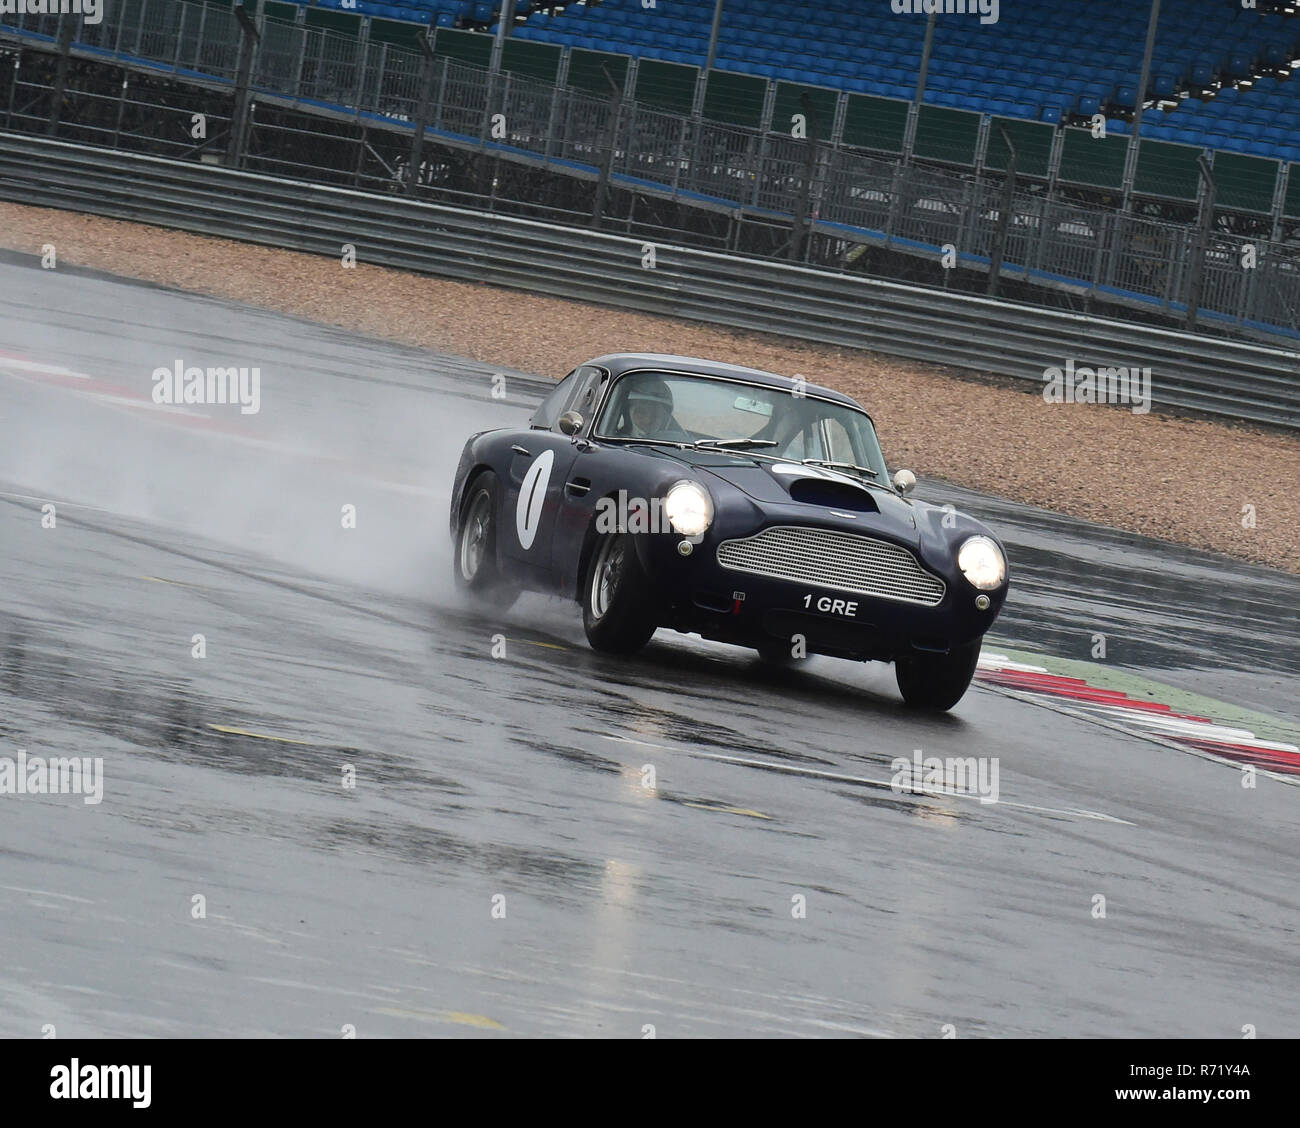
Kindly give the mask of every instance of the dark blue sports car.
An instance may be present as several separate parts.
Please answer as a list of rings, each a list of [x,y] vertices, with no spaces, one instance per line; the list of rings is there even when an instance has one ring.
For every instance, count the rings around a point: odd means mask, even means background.
[[[893,661],[903,700],[918,708],[947,710],[962,697],[974,673],[982,639],[1005,601],[1008,580],[1005,550],[988,529],[969,517],[906,497],[916,478],[904,469],[889,477],[871,418],[851,397],[792,378],[721,363],[676,356],[619,354],[597,358],[570,373],[543,401],[525,430],[491,430],[469,438],[455,474],[450,517],[457,587],[501,610],[524,589],[565,596],[581,603],[587,639],[596,650],[626,654],[639,650],[660,626],[754,649],[771,662],[788,662],[816,652],[849,659]]]

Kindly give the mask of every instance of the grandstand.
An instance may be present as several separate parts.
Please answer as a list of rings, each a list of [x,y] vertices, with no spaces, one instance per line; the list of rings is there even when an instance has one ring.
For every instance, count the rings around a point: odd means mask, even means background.
[[[915,104],[928,19],[893,10],[895,0],[654,0],[516,0],[508,36],[500,34],[501,1],[260,0],[252,6],[262,33],[244,43],[233,0],[121,0],[102,24],[78,27],[72,71],[58,63],[54,17],[0,17],[0,37],[16,43],[3,127],[437,201],[903,281],[1169,324],[1212,325],[1232,333],[1300,335],[1300,118],[1291,71],[1300,21],[1292,12],[1243,9],[1239,0],[1162,0],[1139,152],[1130,142],[1147,30],[1147,3],[1004,0],[998,21],[985,23],[978,11],[936,17],[922,105]],[[197,111],[220,123],[247,120],[243,137],[221,126],[197,145],[189,141],[189,115]],[[797,114],[809,118],[806,140],[790,128]]]
[[[997,22],[982,22],[978,14],[949,14],[937,19],[926,87],[925,103],[1055,124],[1108,114],[1112,131],[1121,132],[1136,105],[1149,5],[1118,0],[1017,0],[1002,6]],[[1291,162],[1300,159],[1300,84],[1285,81],[1300,53],[1300,22],[1290,4],[1265,0],[1244,8],[1240,0],[1163,0],[1147,99],[1167,109],[1144,120],[1145,137]],[[720,71],[886,98],[911,99],[915,94],[926,24],[924,16],[895,12],[890,0],[822,0],[795,6],[787,0],[725,0],[714,66]],[[706,64],[714,9],[709,0],[643,6],[642,0],[610,0],[562,5],[519,0],[512,35],[518,39],[698,67]],[[407,0],[399,4],[318,0],[314,6],[389,20],[409,20],[449,28],[492,28],[501,4],[470,0]]]

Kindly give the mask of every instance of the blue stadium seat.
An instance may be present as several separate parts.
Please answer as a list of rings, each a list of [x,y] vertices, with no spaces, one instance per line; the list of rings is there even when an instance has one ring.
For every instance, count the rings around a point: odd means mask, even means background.
[[[1181,134],[1186,143],[1201,144],[1213,136],[1243,152],[1251,145],[1300,145],[1300,115],[1294,122],[1281,116],[1300,111],[1300,80],[1280,85],[1260,70],[1285,68],[1300,51],[1300,20],[1240,8],[1240,0],[1166,0],[1158,30],[1148,92],[1138,89],[1146,31],[1146,7],[1123,0],[1033,0],[1034,18],[1003,19],[991,26],[957,15],[938,20],[929,79],[930,102],[1056,123],[1075,111],[1090,117],[1105,105],[1131,110],[1142,93],[1179,105],[1177,109],[1145,119],[1148,136]],[[718,58],[723,68],[776,80],[907,99],[914,94],[926,20],[895,15],[881,0],[815,0],[793,18],[788,0],[725,0]],[[522,38],[699,65],[708,45],[714,4],[660,2],[648,9],[638,0],[603,0],[599,3],[570,4],[553,18],[534,9],[518,32]],[[483,23],[489,22],[500,0],[408,0],[400,10],[409,19],[416,11],[454,17],[464,9]],[[1211,100],[1177,99],[1188,87],[1218,90]],[[1285,127],[1281,139],[1257,135],[1261,122]],[[1231,88],[1238,79],[1254,80],[1254,87]]]
[[[1248,53],[1236,51],[1229,55],[1225,73],[1234,78],[1248,77],[1255,72],[1255,59]]]

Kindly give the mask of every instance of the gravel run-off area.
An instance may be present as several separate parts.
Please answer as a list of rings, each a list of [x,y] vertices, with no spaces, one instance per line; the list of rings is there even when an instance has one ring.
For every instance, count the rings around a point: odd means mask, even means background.
[[[55,210],[0,203],[0,247],[32,254],[53,243],[59,265],[73,264],[249,304],[380,337],[556,379],[596,355],[626,350],[686,354],[745,364],[840,389],[858,399],[874,416],[889,466],[1154,537],[1300,573],[1300,441],[1281,433],[1190,418],[1135,414],[1120,406],[1046,403],[1034,387],[861,352],[480,285],[443,280],[365,264],[363,246],[353,269],[333,259]],[[1253,506],[1253,528],[1243,514]]]

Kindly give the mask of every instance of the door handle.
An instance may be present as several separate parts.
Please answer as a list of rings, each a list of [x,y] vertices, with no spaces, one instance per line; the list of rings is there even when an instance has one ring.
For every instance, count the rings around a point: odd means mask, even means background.
[[[513,452],[524,457],[531,457],[531,452],[522,446],[514,443],[511,448]]]
[[[583,478],[571,480],[566,483],[566,491],[571,494],[577,496],[584,496],[590,491],[591,485],[590,480]]]

